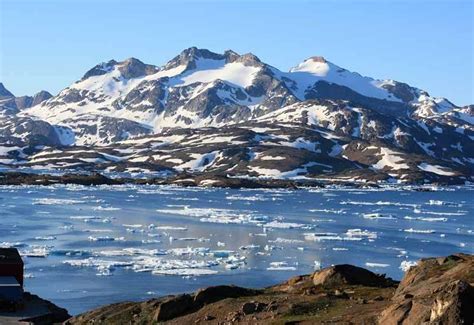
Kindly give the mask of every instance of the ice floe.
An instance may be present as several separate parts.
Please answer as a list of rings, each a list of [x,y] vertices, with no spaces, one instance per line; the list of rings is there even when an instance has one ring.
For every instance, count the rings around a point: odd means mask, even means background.
[[[433,201],[432,199],[428,201],[428,205],[446,206],[455,207],[461,207],[462,205],[461,203],[451,202],[450,201],[434,200]]]
[[[228,209],[202,208],[191,208],[187,206],[182,207],[184,208],[176,209],[158,209],[157,212],[166,214],[170,214],[187,216],[199,218],[201,222],[215,223],[230,224],[259,224],[268,219],[264,216],[257,216],[250,213],[244,213]]]
[[[34,199],[33,204],[36,205],[70,205],[86,203],[85,201],[76,200],[68,199],[47,198],[46,198],[42,198],[38,199]]]
[[[267,267],[267,270],[272,271],[292,271],[296,270],[296,268],[295,266],[291,266],[286,262],[282,261],[284,262],[271,262],[269,267]]]
[[[187,231],[188,229],[187,227],[173,226],[156,226],[152,229],[160,230],[175,231]]]
[[[354,238],[362,238],[362,237],[370,239],[375,239],[378,237],[376,232],[373,232],[368,230],[364,230],[356,228],[357,229],[349,229],[346,231],[346,235],[349,237]]]
[[[94,216],[70,216],[70,219],[76,220],[80,220],[87,223],[97,222],[100,223],[110,223],[111,221],[111,219],[110,218],[106,218]]]
[[[368,214],[363,214],[363,218],[366,219],[387,219],[385,220],[397,219],[394,216],[390,215],[384,215],[380,213],[366,213]]]
[[[407,272],[410,268],[416,266],[417,264],[417,262],[415,261],[410,261],[406,260],[401,262],[399,267],[403,272]]]
[[[426,234],[430,234],[435,233],[435,230],[429,229],[428,230],[422,229],[416,229],[411,228],[407,229],[404,229],[405,232],[411,233]]]
[[[125,238],[123,237],[119,237],[101,236],[97,236],[99,237],[93,236],[89,236],[88,239],[90,241],[125,241]]]
[[[335,214],[346,214],[347,212],[346,210],[342,209],[310,209],[307,211],[314,212],[321,212]]]
[[[45,241],[57,240],[55,239],[58,237],[54,236],[38,236],[33,238],[36,240]]]
[[[154,270],[153,269],[152,274],[159,275],[169,275],[190,276],[198,276],[209,275],[213,275],[218,273],[218,271],[209,269],[204,269],[194,268],[195,269],[184,268],[178,269],[180,268],[176,269]]]
[[[464,212],[442,212],[430,211],[418,209],[414,209],[413,212],[417,214],[426,214],[435,215],[454,216],[463,216],[467,214]]]
[[[366,201],[359,201],[347,200],[345,201],[341,201],[340,204],[343,205],[351,205],[372,206],[376,205],[381,206],[392,206],[407,207],[411,207],[416,208],[420,206],[417,204],[403,203],[399,202],[383,201],[370,202]]]
[[[409,220],[415,220],[429,222],[445,222],[449,220],[447,218],[439,217],[417,217],[405,216],[404,219]]]
[[[228,200],[232,200],[251,201],[266,201],[271,200],[271,198],[255,195],[256,196],[252,196],[234,195],[230,195],[225,198]]]
[[[95,207],[94,210],[99,211],[116,211],[121,210],[121,208],[115,207],[101,206],[97,206],[99,207]]]
[[[348,229],[345,233],[341,234],[333,233],[304,233],[304,237],[306,240],[322,242],[325,241],[360,241],[364,239],[373,240],[377,238],[377,233],[366,230],[358,229]]]
[[[288,244],[295,244],[302,243],[305,241],[296,239],[291,239],[281,238],[279,237],[274,240],[269,240],[270,243]]]
[[[390,264],[383,263],[367,262],[366,261],[365,266],[366,266],[370,268],[385,268],[390,266]]]
[[[290,229],[300,228],[305,229],[310,229],[313,227],[303,224],[297,223],[285,222],[277,221],[276,220],[264,224],[263,227],[268,228]]]
[[[30,246],[30,248],[29,249],[25,249],[20,251],[20,255],[28,257],[41,258],[46,258],[49,254],[51,250],[51,247],[41,246]]]

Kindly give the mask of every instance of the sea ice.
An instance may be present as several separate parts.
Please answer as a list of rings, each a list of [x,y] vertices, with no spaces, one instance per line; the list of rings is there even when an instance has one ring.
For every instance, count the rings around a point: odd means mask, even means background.
[[[402,261],[399,268],[403,271],[406,272],[412,267],[416,266],[417,264],[417,262],[416,261],[412,261],[404,260],[406,261]]]

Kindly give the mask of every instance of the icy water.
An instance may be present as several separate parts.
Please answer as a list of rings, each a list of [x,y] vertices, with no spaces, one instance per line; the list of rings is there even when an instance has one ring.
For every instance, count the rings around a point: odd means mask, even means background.
[[[85,187],[79,186],[58,186],[46,187],[27,186],[23,187],[0,187],[0,246],[17,246],[24,257],[26,272],[25,289],[50,300],[76,314],[101,305],[119,301],[148,299],[152,297],[195,290],[201,287],[219,284],[233,284],[251,287],[262,287],[278,283],[293,275],[313,272],[317,268],[339,263],[355,264],[400,280],[404,268],[422,257],[463,252],[474,253],[474,189],[465,187],[438,188],[435,192],[421,192],[391,188],[372,190],[347,189],[299,190],[250,190],[204,189],[148,186]]]

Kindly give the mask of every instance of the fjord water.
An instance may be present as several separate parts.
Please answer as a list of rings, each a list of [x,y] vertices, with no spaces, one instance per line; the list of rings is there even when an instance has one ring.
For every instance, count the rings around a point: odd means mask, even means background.
[[[397,279],[403,276],[402,268],[422,257],[445,255],[457,252],[474,253],[474,187],[435,188],[430,192],[416,191],[409,188],[355,189],[247,190],[189,188],[129,185],[89,187],[77,186],[0,186],[0,246],[17,246],[25,261],[26,289],[65,308],[75,314],[112,302],[147,299],[168,294],[193,291],[201,287],[220,284],[233,284],[250,287],[263,287],[278,283],[293,275],[313,272],[315,268],[344,263],[358,265]]]

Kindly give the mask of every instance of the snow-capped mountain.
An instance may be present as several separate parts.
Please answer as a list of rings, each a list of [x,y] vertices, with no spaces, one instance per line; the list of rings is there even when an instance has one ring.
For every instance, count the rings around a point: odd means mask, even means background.
[[[220,54],[192,47],[186,50],[161,67],[143,63],[134,57],[121,62],[113,60],[93,67],[79,80],[51,98],[45,92],[30,99],[17,99],[1,85],[0,90],[0,144],[0,163],[36,167],[97,169],[111,171],[142,171],[174,173],[217,173],[235,176],[294,177],[335,177],[431,181],[442,179],[472,180],[474,167],[474,106],[457,107],[445,98],[431,97],[427,92],[393,80],[376,80],[342,68],[320,57],[312,57],[285,72],[262,62],[253,54],[240,55],[230,50]]]

